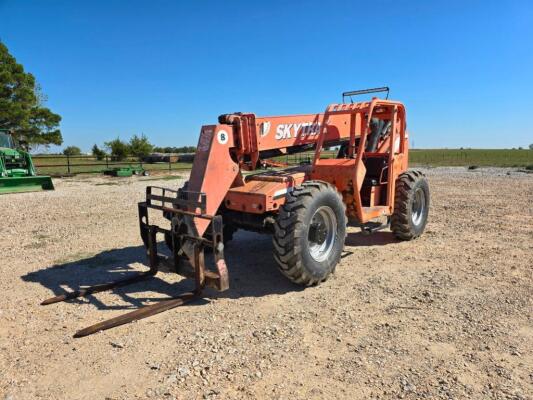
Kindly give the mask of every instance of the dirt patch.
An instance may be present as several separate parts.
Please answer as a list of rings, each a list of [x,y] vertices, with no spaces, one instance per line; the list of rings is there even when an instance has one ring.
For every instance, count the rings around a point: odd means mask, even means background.
[[[226,250],[232,288],[226,293],[207,292],[207,299],[134,323],[81,339],[71,338],[76,330],[154,301],[173,296],[193,286],[174,274],[162,273],[154,279],[74,301],[43,307],[38,302],[52,295],[113,279],[147,267],[137,225],[137,202],[142,199],[146,184],[179,187],[181,180],[154,182],[154,177],[54,179],[57,191],[0,196],[2,215],[2,269],[0,309],[0,399],[144,399],[261,398],[284,399],[435,398],[520,399],[533,398],[533,259],[533,175],[506,169],[435,168],[427,170],[433,200],[426,233],[414,242],[397,242],[388,231],[367,237],[350,227],[345,255],[332,278],[320,286],[303,290],[287,281],[275,268],[270,237],[239,231]]]

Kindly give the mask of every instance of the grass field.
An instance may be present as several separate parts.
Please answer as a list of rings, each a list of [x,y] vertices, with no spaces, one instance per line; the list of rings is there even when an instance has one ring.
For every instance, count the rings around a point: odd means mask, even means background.
[[[489,149],[410,149],[409,154],[410,165],[437,166],[470,166],[523,167],[533,168],[533,150]],[[104,160],[98,161],[94,157],[86,156],[69,157],[68,161],[65,156],[34,156],[33,161],[40,175],[62,175],[70,173],[100,173],[109,167],[127,166],[128,165],[137,166],[141,164],[137,159],[131,159],[118,163]],[[186,170],[191,168],[192,164],[188,163],[142,163],[143,168],[149,171],[165,171]],[[291,164],[298,164],[303,161],[309,161],[313,159],[314,151],[276,157],[275,160]],[[335,151],[322,152],[324,157],[331,158],[337,156]]]
[[[419,165],[430,166],[484,166],[507,167],[533,167],[533,150],[492,149],[409,149],[409,163],[413,166]],[[292,155],[277,157],[277,161],[287,162],[290,164],[297,164],[301,161],[312,160],[314,152],[306,152]],[[328,151],[323,153],[323,157],[328,158],[336,157],[336,152]]]
[[[411,165],[446,166],[487,166],[510,167],[520,167],[533,166],[533,150],[490,149],[412,149],[409,153],[409,160]]]

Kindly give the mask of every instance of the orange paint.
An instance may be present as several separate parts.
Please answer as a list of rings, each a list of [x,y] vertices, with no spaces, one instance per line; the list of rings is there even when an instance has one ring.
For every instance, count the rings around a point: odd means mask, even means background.
[[[220,117],[220,124],[203,126],[192,171],[188,190],[205,193],[207,198],[207,214],[215,215],[222,204],[229,210],[254,214],[275,214],[284,201],[286,192],[301,184],[305,179],[321,180],[334,184],[343,195],[349,215],[363,223],[380,216],[392,214],[394,205],[395,182],[398,175],[405,171],[408,165],[408,139],[406,135],[405,107],[399,102],[374,98],[369,102],[329,105],[324,113],[265,117],[258,117],[250,113],[227,114]],[[300,150],[313,145],[316,149],[312,166],[277,172],[271,171],[243,178],[242,171],[258,169],[261,164],[261,156],[267,152],[284,155],[296,149]],[[390,127],[378,141],[375,150],[366,152],[366,147],[371,133],[371,122],[373,118],[391,123]],[[323,147],[348,143],[347,158],[321,159]],[[206,231],[208,221],[197,219],[195,223],[200,236]]]

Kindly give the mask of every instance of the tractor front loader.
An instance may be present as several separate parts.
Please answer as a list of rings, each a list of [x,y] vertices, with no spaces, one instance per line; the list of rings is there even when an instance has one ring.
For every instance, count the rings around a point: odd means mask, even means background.
[[[0,132],[0,194],[46,190],[55,190],[50,176],[37,176],[35,168],[31,156],[28,152],[18,149],[16,143],[10,134]]]
[[[295,283],[306,286],[316,285],[327,279],[335,269],[341,257],[348,223],[358,226],[367,234],[389,227],[399,240],[411,240],[422,234],[426,224],[429,207],[429,187],[424,175],[418,171],[408,171],[408,139],[406,129],[406,111],[402,103],[375,97],[370,101],[344,103],[345,97],[385,91],[388,87],[343,93],[343,103],[329,105],[324,113],[268,117],[259,117],[252,113],[236,113],[220,115],[218,124],[203,126],[201,132],[189,181],[179,190],[147,186],[146,200],[138,205],[141,236],[147,251],[150,267],[149,271],[125,280],[89,288],[47,300],[47,304],[92,293],[153,276],[163,262],[180,274],[195,279],[196,290],[173,299],[147,306],[122,316],[97,324],[78,332],[75,336],[83,336],[172,308],[199,297],[206,286],[222,291],[229,288],[228,272],[224,259],[224,245],[238,228],[271,234],[273,238],[273,258],[282,274]],[[315,154],[311,163],[280,170],[260,171],[266,160],[278,156],[313,150]],[[150,212],[161,212],[170,223],[166,229],[150,223]],[[166,257],[158,253],[158,233],[162,236],[173,256]],[[338,148],[337,156],[329,159],[323,149]]]

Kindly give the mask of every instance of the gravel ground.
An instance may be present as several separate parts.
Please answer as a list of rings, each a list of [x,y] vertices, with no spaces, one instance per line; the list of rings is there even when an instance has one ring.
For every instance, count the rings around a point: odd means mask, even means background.
[[[0,300],[0,399],[290,399],[422,399],[533,399],[533,209],[533,175],[506,169],[435,168],[426,170],[432,193],[431,217],[424,235],[414,242],[397,242],[387,230],[367,238],[351,227],[346,242],[346,252],[334,276],[323,285],[303,290],[289,282],[276,270],[269,236],[239,231],[225,251],[231,279],[231,290],[221,294],[208,290],[206,299],[153,317],[81,339],[71,338],[76,330],[146,304],[181,293],[192,285],[174,274],[162,273],[152,280],[75,301],[40,307],[40,300],[83,285],[99,283],[145,267],[137,223],[137,201],[141,200],[147,183],[177,187],[183,180],[157,181],[157,177],[116,179],[103,177],[55,179],[55,192],[26,193],[1,196],[2,222]]]

